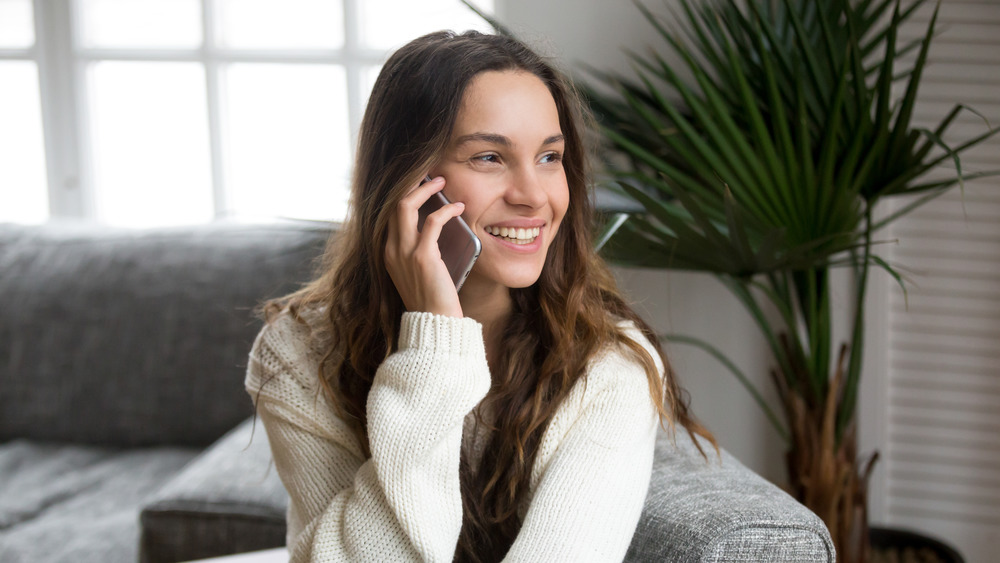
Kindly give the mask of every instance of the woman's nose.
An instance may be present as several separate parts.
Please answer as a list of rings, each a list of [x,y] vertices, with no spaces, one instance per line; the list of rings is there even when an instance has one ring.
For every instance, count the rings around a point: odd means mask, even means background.
[[[543,179],[539,177],[538,172],[531,167],[511,175],[509,181],[505,195],[505,200],[512,205],[519,205],[534,208],[541,207],[546,202],[547,197]]]

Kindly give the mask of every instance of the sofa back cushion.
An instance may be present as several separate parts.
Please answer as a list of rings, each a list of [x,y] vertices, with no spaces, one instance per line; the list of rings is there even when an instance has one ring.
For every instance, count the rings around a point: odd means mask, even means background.
[[[137,231],[75,226],[20,227],[0,224],[0,442],[16,438],[126,446],[170,444],[206,446],[252,413],[252,404],[242,387],[247,355],[261,324],[253,310],[263,299],[288,293],[308,280],[331,230],[319,224],[284,223],[269,225],[225,224]]]

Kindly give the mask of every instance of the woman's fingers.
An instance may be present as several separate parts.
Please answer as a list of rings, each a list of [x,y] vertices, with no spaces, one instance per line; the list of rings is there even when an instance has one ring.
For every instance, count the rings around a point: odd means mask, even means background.
[[[436,252],[439,257],[440,255],[438,241],[444,225],[450,220],[461,215],[464,210],[464,203],[460,202],[454,202],[443,206],[428,215],[425,219],[419,237],[418,247],[428,251]]]
[[[419,208],[444,187],[444,178],[437,178],[412,188],[408,194],[401,199],[397,207],[395,217],[390,221],[385,256],[387,269],[407,309],[411,311],[424,311],[453,316],[463,316],[454,285],[447,268],[441,257],[438,240],[445,223],[463,212],[464,204],[458,203],[447,204],[427,215],[419,231]]]
[[[399,228],[399,234],[406,239],[416,241],[414,234],[418,232],[419,214],[419,209],[433,194],[442,190],[444,186],[444,178],[439,176],[429,181],[423,182],[414,187],[401,199],[397,205],[396,221]]]

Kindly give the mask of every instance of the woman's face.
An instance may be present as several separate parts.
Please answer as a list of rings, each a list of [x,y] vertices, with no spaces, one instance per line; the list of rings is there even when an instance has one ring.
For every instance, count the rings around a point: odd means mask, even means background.
[[[565,144],[554,99],[543,82],[532,74],[521,71],[489,71],[477,75],[466,89],[449,144],[441,160],[431,172],[445,178],[444,194],[452,201],[465,203],[463,217],[483,243],[482,253],[466,282],[466,287],[492,283],[511,288],[527,287],[535,283],[540,275],[548,249],[568,208],[569,192],[562,160]]]

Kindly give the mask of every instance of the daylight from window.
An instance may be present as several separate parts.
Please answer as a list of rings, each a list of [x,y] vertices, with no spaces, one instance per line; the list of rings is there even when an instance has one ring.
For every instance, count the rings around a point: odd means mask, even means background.
[[[489,30],[488,25],[458,0],[425,0],[419,3],[396,0],[74,0],[40,4],[45,8],[34,14],[32,0],[0,0],[0,222],[40,223],[50,219],[81,219],[128,227],[200,223],[220,218],[342,220],[346,213],[354,137],[367,96],[383,61],[391,50],[424,33],[444,28]],[[493,1],[478,1],[478,7],[493,13]]]

